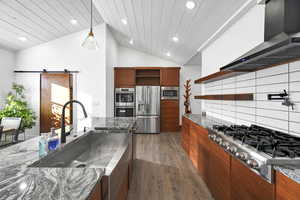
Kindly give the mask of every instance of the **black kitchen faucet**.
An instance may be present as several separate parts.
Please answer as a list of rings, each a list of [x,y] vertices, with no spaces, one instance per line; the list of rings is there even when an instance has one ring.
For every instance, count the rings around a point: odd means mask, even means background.
[[[85,118],[89,117],[88,116],[85,109],[84,105],[80,102],[76,100],[70,100],[72,101],[68,101],[63,107],[62,111],[61,126],[61,143],[66,143],[66,138],[65,123],[65,110],[68,105],[72,103],[76,103],[80,105],[82,107]]]

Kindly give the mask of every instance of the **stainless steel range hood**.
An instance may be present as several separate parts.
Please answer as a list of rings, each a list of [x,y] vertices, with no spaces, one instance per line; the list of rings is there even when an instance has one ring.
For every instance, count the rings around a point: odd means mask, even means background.
[[[221,71],[229,70],[238,71],[253,71],[261,69],[270,66],[284,63],[292,61],[300,58],[300,0],[270,0],[266,2],[265,13],[265,42],[255,48],[231,63],[221,68]]]

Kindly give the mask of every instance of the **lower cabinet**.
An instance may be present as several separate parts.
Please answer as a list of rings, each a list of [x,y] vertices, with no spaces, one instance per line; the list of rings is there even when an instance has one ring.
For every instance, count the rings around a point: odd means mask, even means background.
[[[247,200],[274,200],[275,198],[275,184],[271,184],[266,181],[261,177],[252,171],[242,163],[236,159],[232,157],[231,162],[231,188],[232,200],[242,200],[240,199]]]
[[[126,174],[125,179],[124,177],[123,183],[122,183],[118,194],[116,200],[125,200],[127,199],[129,184],[129,174]]]
[[[230,168],[230,163],[231,159],[230,155],[225,152],[224,150],[214,143],[209,141],[210,142],[209,157],[207,163],[207,176],[206,181],[207,185],[211,192],[213,196],[216,200],[230,200],[231,198],[231,188],[230,177],[231,173]],[[241,200],[245,200],[242,198],[238,199]]]
[[[279,172],[276,172],[276,183],[272,184],[268,182],[254,172],[240,161],[233,157],[208,138],[208,131],[204,128],[184,117],[182,119],[182,124],[181,143],[183,148],[186,152],[193,164],[208,187],[215,200],[294,200],[300,200],[300,184],[296,182]]]
[[[292,180],[286,176],[279,172],[276,172],[276,200],[299,200],[300,198],[300,184]]]
[[[199,146],[198,135],[202,133],[200,133],[199,134],[198,129],[196,125],[193,124],[195,123],[191,123],[190,125],[189,136],[189,157],[195,167],[198,169],[198,162]]]
[[[102,181],[99,181],[95,186],[88,199],[89,200],[100,200],[104,199],[101,197],[103,196],[102,191]]]
[[[182,121],[181,136],[181,144],[186,153],[189,154],[189,129],[190,121],[184,117],[182,117]]]

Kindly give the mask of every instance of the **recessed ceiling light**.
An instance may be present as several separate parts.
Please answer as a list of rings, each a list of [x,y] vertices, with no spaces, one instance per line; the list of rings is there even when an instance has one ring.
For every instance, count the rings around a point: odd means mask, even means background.
[[[169,57],[172,55],[170,54],[172,53],[168,52],[165,54]]]
[[[196,4],[195,3],[194,1],[187,1],[186,4],[186,8],[190,9],[190,10],[194,9]]]
[[[27,38],[25,37],[19,37],[18,39],[23,42],[27,41]]]
[[[180,39],[176,36],[172,37],[172,39],[174,42],[178,42],[179,40]]]
[[[124,17],[122,20],[121,18],[121,22],[125,25],[127,25],[127,21]]]
[[[73,25],[77,25],[78,22],[76,21],[78,20],[72,19],[71,18],[70,23]]]
[[[129,42],[132,46],[134,42],[132,38]]]

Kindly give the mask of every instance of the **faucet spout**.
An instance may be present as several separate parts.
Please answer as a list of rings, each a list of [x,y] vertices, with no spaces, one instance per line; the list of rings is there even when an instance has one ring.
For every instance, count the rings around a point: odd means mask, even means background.
[[[65,123],[65,111],[68,105],[71,104],[75,103],[79,104],[82,108],[85,118],[89,117],[88,116],[84,106],[82,103],[76,100],[72,100],[67,102],[66,102],[63,107],[62,111],[61,126],[61,143],[66,143],[66,138]]]

